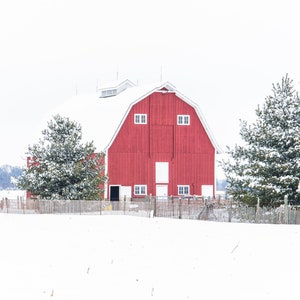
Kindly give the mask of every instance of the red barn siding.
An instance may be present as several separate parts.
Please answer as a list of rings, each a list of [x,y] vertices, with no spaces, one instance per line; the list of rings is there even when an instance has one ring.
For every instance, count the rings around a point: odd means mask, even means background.
[[[214,171],[215,167],[215,150],[194,108],[190,105],[182,100],[174,93],[166,93],[156,92],[133,105],[116,137],[108,150],[108,167],[109,185],[116,185],[131,186],[133,197],[134,185],[139,184],[147,184],[147,194],[156,195],[155,168],[155,162],[169,162],[169,172],[168,195],[177,195],[177,185],[190,185],[190,194],[202,194],[201,185],[215,185]],[[134,124],[134,114],[147,114],[147,124]],[[177,115],[190,115],[190,125],[177,125]]]
[[[150,152],[152,155],[158,153],[168,153],[172,155],[170,156],[173,156],[174,148],[174,136],[173,132],[174,130],[173,126],[169,125],[150,125]]]

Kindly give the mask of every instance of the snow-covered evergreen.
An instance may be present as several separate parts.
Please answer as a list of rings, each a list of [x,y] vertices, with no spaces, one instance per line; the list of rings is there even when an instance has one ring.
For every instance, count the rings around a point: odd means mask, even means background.
[[[283,200],[284,196],[288,195],[290,200],[294,200],[298,195],[297,190],[299,182],[300,158],[300,138],[299,134],[300,124],[300,103],[298,94],[293,87],[292,80],[287,76],[282,79],[282,82],[273,86],[273,95],[267,97],[262,107],[256,108],[256,114],[257,118],[256,123],[249,125],[246,121],[242,121],[240,133],[245,145],[237,145],[232,149],[228,148],[228,153],[230,157],[229,161],[223,161],[222,165],[229,185],[227,190],[234,196],[245,201],[256,202],[258,196],[263,204],[271,204],[278,201]]]
[[[99,185],[106,179],[103,173],[103,165],[101,162],[103,154],[95,154],[95,148],[92,142],[81,144],[82,137],[80,124],[56,114],[48,123],[48,128],[42,131],[43,137],[35,144],[28,147],[28,154],[30,158],[30,167],[24,170],[22,174],[17,181],[18,187],[29,191],[36,196],[47,199],[99,199],[100,195]]]

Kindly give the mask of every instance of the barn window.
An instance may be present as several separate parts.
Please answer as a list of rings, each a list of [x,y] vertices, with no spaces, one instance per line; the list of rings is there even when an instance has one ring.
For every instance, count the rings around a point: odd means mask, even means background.
[[[189,185],[178,185],[178,195],[189,195],[190,193],[190,189]]]
[[[134,123],[137,124],[147,124],[147,115],[145,114],[135,114],[134,117]]]
[[[134,194],[137,195],[146,195],[147,193],[147,186],[145,185],[135,185],[134,188]]]
[[[103,90],[102,92],[102,96],[103,98],[108,97],[115,96],[117,93],[117,89],[109,89],[107,90]]]
[[[190,115],[178,115],[177,118],[177,124],[180,125],[190,125]]]

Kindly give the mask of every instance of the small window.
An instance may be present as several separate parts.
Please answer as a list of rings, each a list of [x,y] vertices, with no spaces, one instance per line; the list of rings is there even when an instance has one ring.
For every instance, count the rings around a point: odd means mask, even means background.
[[[108,97],[115,96],[117,94],[117,90],[115,89],[111,89],[109,90],[103,90],[102,93],[102,97],[105,97],[103,98]]]
[[[190,115],[178,115],[177,118],[177,124],[180,125],[190,125]]]
[[[137,124],[147,124],[147,115],[145,114],[135,114],[134,117],[134,123]]]
[[[137,195],[147,195],[147,186],[145,185],[135,185],[134,188],[134,194]]]
[[[190,191],[189,185],[179,185],[178,188],[178,195],[189,195],[190,193],[189,189]]]

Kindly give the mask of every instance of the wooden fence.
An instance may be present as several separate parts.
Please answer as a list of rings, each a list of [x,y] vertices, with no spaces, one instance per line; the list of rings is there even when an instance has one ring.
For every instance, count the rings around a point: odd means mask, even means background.
[[[300,209],[295,206],[283,205],[277,208],[261,207],[249,207],[232,201],[220,200],[206,200],[202,198],[189,197],[185,198],[171,197],[165,200],[157,199],[154,197],[148,197],[141,199],[136,199],[133,201],[102,201],[80,200],[56,200],[10,199],[2,199],[0,203],[0,212],[5,213],[44,214],[96,214],[100,215],[115,214],[130,215],[148,217],[159,217],[185,219],[204,220],[223,222],[266,223],[275,224],[300,224]]]

